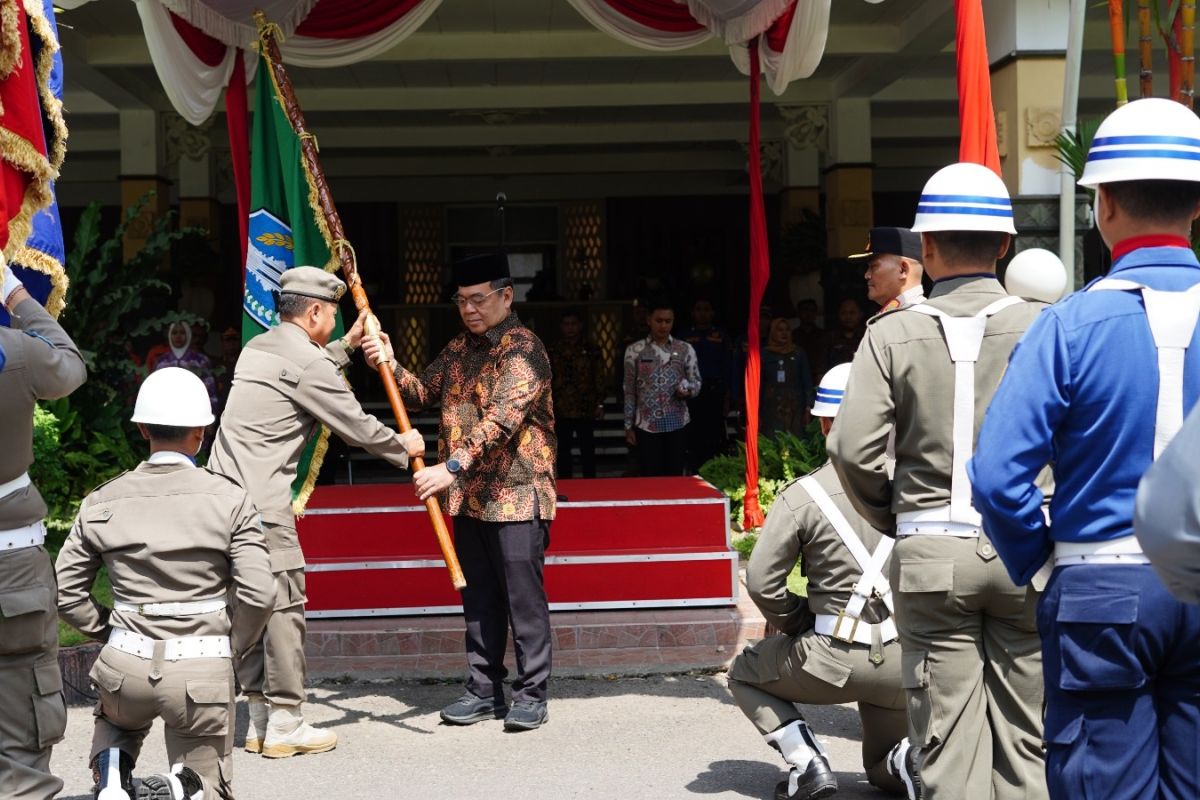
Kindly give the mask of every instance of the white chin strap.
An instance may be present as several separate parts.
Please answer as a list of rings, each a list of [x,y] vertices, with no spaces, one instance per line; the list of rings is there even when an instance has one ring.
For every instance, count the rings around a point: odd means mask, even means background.
[[[953,522],[981,526],[981,517],[971,505],[971,490],[966,466],[973,453],[975,412],[975,367],[986,331],[987,319],[1007,307],[1026,302],[1019,297],[1006,297],[992,303],[973,316],[955,317],[926,303],[910,307],[909,311],[925,314],[939,319],[950,356],[955,368],[953,408],[951,494],[949,519]]]
[[[1157,291],[1128,280],[1108,278],[1093,284],[1088,291],[1141,291],[1144,308],[1156,347],[1159,375],[1153,456],[1157,460],[1183,424],[1185,352],[1191,341],[1200,313],[1200,283],[1182,292]]]

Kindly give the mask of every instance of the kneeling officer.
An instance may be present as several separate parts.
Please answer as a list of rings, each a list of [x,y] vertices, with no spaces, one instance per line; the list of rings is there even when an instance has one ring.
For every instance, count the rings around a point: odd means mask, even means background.
[[[133,795],[132,769],[153,720],[163,718],[170,773],[144,778],[136,797],[163,800],[231,798],[231,762],[234,728],[234,678],[231,656],[246,651],[259,637],[274,601],[274,584],[260,518],[246,492],[231,479],[195,465],[194,458],[213,419],[207,391],[198,377],[179,367],[152,372],[140,389],[132,418],[150,444],[151,457],[136,468],[97,488],[85,499],[57,562],[60,617],[85,634],[106,642],[90,674],[99,694],[91,753],[98,797],[119,800]],[[100,605],[89,592],[101,564],[108,569],[115,601],[111,610]],[[231,593],[235,601],[231,612],[226,599]]]

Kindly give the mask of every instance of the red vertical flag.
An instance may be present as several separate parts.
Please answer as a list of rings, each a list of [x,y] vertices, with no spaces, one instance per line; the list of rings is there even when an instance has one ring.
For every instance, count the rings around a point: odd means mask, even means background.
[[[760,375],[760,326],[759,322],[761,302],[769,277],[769,259],[760,160],[760,75],[758,42],[757,37],[749,42],[750,68],[750,110],[748,156],[748,168],[750,183],[749,225],[750,239],[749,256],[750,298],[749,317],[747,329],[747,354],[745,377],[746,435],[746,491],[743,508],[744,514],[743,527],[748,530],[762,525],[765,519],[758,500],[758,453],[757,448]]]
[[[955,0],[957,77],[960,125],[960,161],[982,164],[1001,175],[991,89],[982,0]]]

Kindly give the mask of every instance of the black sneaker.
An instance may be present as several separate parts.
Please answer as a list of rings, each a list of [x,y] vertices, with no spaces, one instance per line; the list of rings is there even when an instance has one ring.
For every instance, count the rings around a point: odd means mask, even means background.
[[[505,717],[504,728],[508,731],[524,731],[533,730],[548,722],[548,711],[546,702],[528,701],[519,701],[514,703],[512,708]]]
[[[441,720],[447,724],[460,725],[469,725],[487,719],[500,719],[505,717],[508,707],[492,698],[481,698],[469,692],[465,692],[458,700],[443,709],[440,713]]]
[[[907,800],[923,800],[922,786],[919,773],[920,748],[911,746],[906,738],[893,748],[886,760],[887,769],[889,773],[903,784]]]
[[[775,791],[775,800],[816,800],[828,797],[836,793],[838,788],[838,783],[825,756],[817,755],[812,759],[803,773],[793,767],[788,779],[779,783]]]
[[[190,767],[184,766],[175,770],[169,775],[159,774],[148,776],[142,779],[137,789],[136,800],[189,800],[194,797],[200,797],[203,793],[203,781]]]

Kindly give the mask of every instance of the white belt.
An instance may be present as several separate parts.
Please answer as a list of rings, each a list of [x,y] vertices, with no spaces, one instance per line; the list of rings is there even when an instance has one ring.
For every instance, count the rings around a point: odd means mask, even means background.
[[[1087,564],[1103,564],[1142,565],[1150,563],[1134,536],[1128,536],[1119,539],[1101,542],[1056,542],[1054,549],[1054,562],[1056,566]]]
[[[897,537],[917,535],[935,535],[962,538],[978,538],[981,532],[982,521],[977,512],[971,511],[977,522],[957,522],[950,519],[952,511],[950,505],[901,513],[896,515],[897,523]]]
[[[873,644],[873,632],[874,624],[866,623],[860,624],[860,620],[854,619],[841,614],[817,614],[814,628],[815,632],[844,642],[868,645]],[[889,617],[878,625],[882,644],[886,644],[898,638],[898,634],[893,617]]]
[[[39,521],[20,528],[0,531],[0,552],[13,550],[42,545],[46,537],[44,522]]]
[[[163,661],[171,661],[199,658],[231,658],[230,640],[228,636],[195,636],[158,640],[119,628],[112,628],[107,644],[118,650],[147,660],[153,659],[155,646],[160,640],[163,644]]]
[[[11,480],[0,484],[0,500],[30,485],[32,480],[27,472]]]
[[[113,610],[125,613],[135,613],[143,616],[160,617],[176,617],[202,615],[217,612],[224,609],[227,604],[225,598],[200,601],[134,604],[121,601],[114,601]]]

